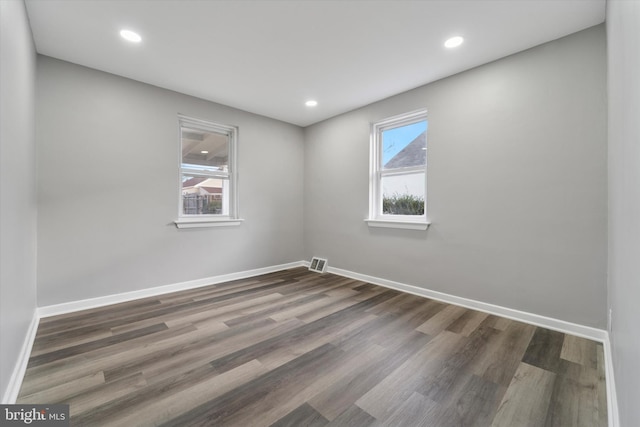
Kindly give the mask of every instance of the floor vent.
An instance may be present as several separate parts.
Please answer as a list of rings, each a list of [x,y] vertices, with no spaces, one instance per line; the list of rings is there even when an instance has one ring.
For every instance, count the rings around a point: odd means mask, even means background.
[[[320,273],[324,273],[326,271],[327,265],[328,263],[326,259],[319,258],[317,257],[313,257],[310,263],[309,270],[312,271]]]

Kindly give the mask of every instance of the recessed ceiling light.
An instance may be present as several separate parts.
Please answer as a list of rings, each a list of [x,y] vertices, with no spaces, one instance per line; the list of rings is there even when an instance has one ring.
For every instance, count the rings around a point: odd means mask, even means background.
[[[207,154],[210,152],[206,150],[203,150],[199,153],[203,154]]]
[[[455,36],[445,41],[444,45],[448,48],[452,48],[460,46],[463,42],[464,41],[463,37],[457,36]]]
[[[128,41],[136,43],[138,43],[142,40],[141,36],[137,33],[130,30],[124,30],[124,29],[120,31],[120,33],[121,37]]]
[[[305,104],[308,107],[314,107],[318,105],[318,102],[314,100],[308,100],[310,101],[306,101]]]

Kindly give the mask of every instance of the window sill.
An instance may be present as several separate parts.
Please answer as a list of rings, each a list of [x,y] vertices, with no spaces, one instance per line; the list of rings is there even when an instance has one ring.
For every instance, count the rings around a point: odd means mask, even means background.
[[[241,219],[222,218],[206,217],[201,218],[180,218],[174,221],[175,226],[180,229],[187,228],[199,228],[214,227],[237,226],[241,224],[245,220]]]
[[[418,222],[418,221],[387,220],[369,219],[365,219],[365,221],[368,225],[370,227],[395,228],[398,229],[421,230],[425,230],[429,227],[430,223],[425,221]]]

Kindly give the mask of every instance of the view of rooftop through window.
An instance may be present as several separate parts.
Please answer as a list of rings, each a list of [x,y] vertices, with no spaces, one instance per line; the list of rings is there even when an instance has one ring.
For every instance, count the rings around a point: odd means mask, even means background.
[[[225,134],[194,128],[181,127],[182,151],[181,175],[182,187],[182,214],[187,215],[224,215],[229,213],[229,137]]]
[[[427,130],[427,121],[422,121],[415,123],[383,131],[383,151],[382,164],[385,165],[395,156],[408,145],[418,136]]]
[[[382,197],[382,214],[387,215],[424,215],[425,209],[425,201],[426,179],[425,173],[426,161],[426,139],[427,121],[423,120],[412,124],[387,129],[382,132],[382,149],[381,168],[384,173],[381,177]]]

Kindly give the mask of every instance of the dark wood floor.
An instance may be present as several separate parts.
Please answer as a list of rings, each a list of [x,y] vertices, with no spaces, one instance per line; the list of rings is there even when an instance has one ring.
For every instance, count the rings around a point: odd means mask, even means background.
[[[310,273],[299,268],[253,278],[44,319],[40,324],[18,403],[70,403],[72,425],[169,426],[504,426],[607,426],[607,416],[602,345],[596,342],[329,274]]]

